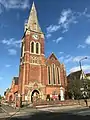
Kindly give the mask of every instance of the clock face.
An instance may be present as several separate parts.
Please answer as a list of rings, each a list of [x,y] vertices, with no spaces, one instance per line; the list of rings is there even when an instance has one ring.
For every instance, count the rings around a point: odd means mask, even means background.
[[[32,37],[36,40],[40,39],[38,38],[40,37],[36,34],[33,34]]]

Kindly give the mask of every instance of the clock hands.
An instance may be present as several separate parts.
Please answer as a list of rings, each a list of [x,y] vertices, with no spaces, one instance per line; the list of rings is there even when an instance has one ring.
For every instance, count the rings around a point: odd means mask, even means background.
[[[25,36],[28,29],[29,30],[27,27],[22,38],[22,40]],[[36,34],[34,34],[33,37],[34,39],[38,39],[38,35]]]

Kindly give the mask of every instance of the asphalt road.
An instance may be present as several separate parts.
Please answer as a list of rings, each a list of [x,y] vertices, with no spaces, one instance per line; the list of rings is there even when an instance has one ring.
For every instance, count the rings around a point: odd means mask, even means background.
[[[85,108],[87,109],[79,109],[73,110],[61,111],[63,112],[59,111],[58,112],[54,111],[56,112],[52,111],[54,112],[44,111],[39,111],[32,114],[31,113],[27,115],[22,116],[22,117],[19,116],[12,118],[11,117],[10,120],[58,120],[62,119],[63,120],[75,120],[73,119],[78,120],[90,120],[90,108]],[[2,120],[6,120],[4,119],[0,119]],[[8,120],[10,119],[8,118],[9,119],[5,119]]]
[[[75,120],[73,119],[78,120],[90,120],[90,111],[89,109],[84,109],[86,110],[78,110],[80,111],[76,110],[74,111],[60,112],[54,112],[56,113],[52,112],[54,113],[48,112],[38,112],[32,115],[29,115],[21,117],[11,118],[11,120],[61,120],[59,119],[64,120]],[[81,113],[82,111],[82,115]],[[83,114],[84,112],[84,116]],[[87,115],[88,113],[89,115]]]
[[[59,108],[61,107],[48,107],[50,108],[36,109],[37,110],[28,108],[20,111],[23,113],[21,114],[20,115],[15,117],[16,116],[10,117],[12,118],[8,118],[0,119],[1,120],[38,120],[36,119],[41,120],[56,120],[54,119],[61,120],[59,119],[66,120],[74,120],[72,119],[79,120],[90,120],[90,108],[81,107],[80,109],[79,107],[77,108],[71,109],[70,107],[66,109],[66,106],[65,109],[63,107]],[[3,106],[5,110],[11,111],[15,111],[10,107],[6,106]],[[1,110],[0,108],[1,112],[3,112],[2,109]],[[5,115],[4,116],[5,118]]]

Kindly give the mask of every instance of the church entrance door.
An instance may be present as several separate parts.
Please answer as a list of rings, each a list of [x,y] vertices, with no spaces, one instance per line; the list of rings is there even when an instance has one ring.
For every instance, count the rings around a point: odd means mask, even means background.
[[[39,96],[39,91],[38,90],[34,90],[31,95],[31,102],[36,102],[38,100]]]

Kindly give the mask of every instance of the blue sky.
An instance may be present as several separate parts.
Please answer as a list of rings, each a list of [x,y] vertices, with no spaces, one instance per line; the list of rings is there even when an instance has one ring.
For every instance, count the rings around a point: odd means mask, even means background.
[[[90,72],[90,0],[79,0],[34,0],[38,14],[39,23],[43,32],[45,33],[45,54],[47,58],[53,51],[61,63],[64,63],[66,68],[67,74],[68,74],[73,71],[75,71],[79,69],[79,60],[86,56],[88,57],[88,59],[82,61],[82,67],[85,72]],[[30,10],[33,0],[0,0],[0,94],[3,94],[3,92],[6,88],[10,87],[13,76],[18,76],[19,72],[20,52],[20,44],[24,31],[24,24],[25,22],[28,18]]]

